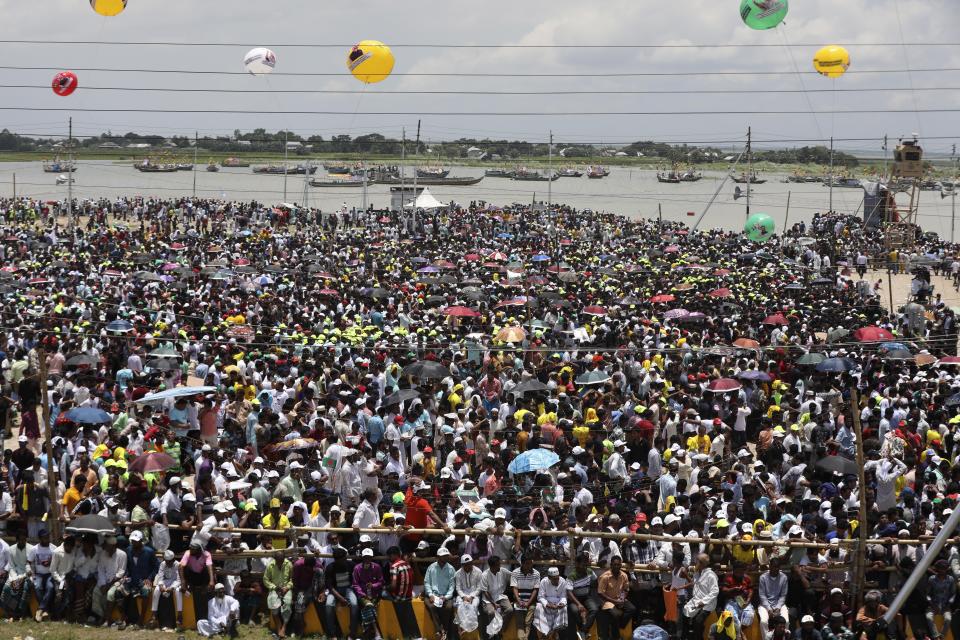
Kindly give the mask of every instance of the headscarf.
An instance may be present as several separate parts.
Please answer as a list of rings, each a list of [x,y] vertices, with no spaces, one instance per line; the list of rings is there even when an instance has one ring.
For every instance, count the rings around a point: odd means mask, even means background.
[[[715,625],[714,629],[718,638],[727,638],[730,640],[736,640],[737,636],[736,627],[734,623],[732,612],[728,610],[724,610],[720,615]]]

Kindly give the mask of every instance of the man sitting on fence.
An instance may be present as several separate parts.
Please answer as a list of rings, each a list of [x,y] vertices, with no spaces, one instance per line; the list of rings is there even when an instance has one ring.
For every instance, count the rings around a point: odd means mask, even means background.
[[[197,621],[197,631],[200,635],[208,637],[222,633],[227,633],[232,638],[238,637],[237,625],[239,614],[239,605],[237,600],[225,594],[225,587],[223,583],[217,583],[214,588],[214,596],[209,601],[207,609],[208,618]]]

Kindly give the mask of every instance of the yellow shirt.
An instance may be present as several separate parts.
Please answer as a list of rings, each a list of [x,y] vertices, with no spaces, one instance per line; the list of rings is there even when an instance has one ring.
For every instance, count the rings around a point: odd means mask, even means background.
[[[711,445],[711,438],[706,435],[701,436],[697,435],[687,438],[687,447],[688,451],[693,451],[704,454],[709,454]]]
[[[278,530],[283,531],[287,529],[291,526],[287,517],[281,513],[278,519],[278,522],[274,522],[272,514],[267,513],[262,519],[261,523],[264,529]],[[274,537],[272,543],[273,549],[284,549],[288,546],[286,537]]]
[[[75,507],[82,499],[81,493],[74,487],[70,487],[64,494],[62,501],[65,513],[71,513]]]

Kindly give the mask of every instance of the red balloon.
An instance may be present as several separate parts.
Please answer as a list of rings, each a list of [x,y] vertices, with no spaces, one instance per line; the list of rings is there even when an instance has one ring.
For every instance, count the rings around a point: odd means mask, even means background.
[[[59,96],[64,97],[71,95],[76,89],[78,85],[78,77],[72,72],[67,71],[58,73],[54,78],[52,84],[52,88],[55,94]]]

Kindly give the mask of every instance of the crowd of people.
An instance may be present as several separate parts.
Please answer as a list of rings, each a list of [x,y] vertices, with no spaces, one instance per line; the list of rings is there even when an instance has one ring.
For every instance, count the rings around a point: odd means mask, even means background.
[[[404,638],[426,637],[413,612],[419,598],[439,639],[477,632],[486,640],[513,628],[520,638],[581,639],[596,624],[603,640],[632,625],[634,637],[739,640],[756,619],[764,640],[876,638],[882,614],[956,507],[960,488],[960,392],[954,311],[934,291],[891,312],[861,266],[862,255],[885,271],[890,254],[881,234],[844,215],[818,215],[761,245],[733,232],[568,208],[467,206],[415,212],[301,212],[291,225],[270,224],[271,208],[260,204],[135,198],[74,203],[70,220],[64,202],[0,201],[1,427],[13,439],[0,464],[0,526],[11,544],[0,544],[0,604],[9,617],[49,618],[93,624],[183,627],[186,594],[199,633],[236,635],[244,625],[269,622],[277,636],[304,635],[312,608],[327,638],[381,637],[378,604],[391,601]],[[954,544],[939,554],[887,633],[939,640],[956,619],[960,556]],[[909,269],[951,264],[954,247],[926,235],[896,258]],[[852,562],[864,527],[869,540],[862,583]]]

